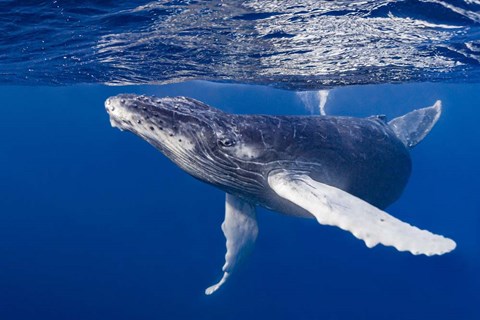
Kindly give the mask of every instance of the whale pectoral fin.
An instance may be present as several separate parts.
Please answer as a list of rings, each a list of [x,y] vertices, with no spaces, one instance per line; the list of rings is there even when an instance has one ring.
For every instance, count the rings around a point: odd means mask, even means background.
[[[369,249],[380,243],[386,246],[392,246],[401,251],[408,251],[413,254],[440,255],[448,252],[456,248],[456,243],[452,240],[415,227],[403,222],[362,200],[346,192],[334,187],[318,182],[303,174],[298,174],[286,171],[270,174],[268,180],[270,187],[280,196],[303,208],[312,214],[320,224],[335,226],[352,233],[355,237],[364,241]]]
[[[225,263],[222,269],[224,273],[222,278],[217,284],[213,285],[206,289],[205,294],[210,295],[220,288],[226,281],[237,266],[252,250],[258,234],[258,228],[256,218],[256,211],[254,205],[227,193],[226,198],[225,219],[222,225],[222,230],[226,238],[226,243],[227,251],[225,257]]]

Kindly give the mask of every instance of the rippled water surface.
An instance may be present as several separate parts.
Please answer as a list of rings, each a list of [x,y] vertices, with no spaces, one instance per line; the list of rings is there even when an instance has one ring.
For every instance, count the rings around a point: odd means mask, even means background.
[[[198,1],[2,0],[0,10],[0,320],[114,320],[188,319],[253,320],[257,319],[480,320],[480,166],[480,0],[329,1],[309,0],[226,0]],[[121,93],[191,97],[231,113],[298,114],[321,114],[363,117],[384,114],[391,120],[414,109],[431,105],[438,99],[443,101],[443,114],[429,136],[411,151],[413,171],[404,193],[387,211],[397,218],[456,240],[458,247],[451,253],[436,257],[414,256],[381,245],[371,249],[341,229],[318,225],[314,220],[287,217],[258,208],[259,235],[254,252],[216,295],[206,297],[203,291],[218,279],[225,255],[225,240],[221,228],[225,207],[225,193],[192,178],[140,138],[111,128],[103,103],[107,97]],[[184,80],[210,80],[229,84]]]
[[[450,1],[431,0],[379,1],[325,1],[309,0],[291,1],[235,0],[218,1],[57,1],[1,1],[0,7],[0,84],[59,85],[82,83],[132,84],[144,83],[165,83],[196,79],[273,85],[290,89],[317,89],[341,85],[406,82],[413,81],[443,81],[468,82],[480,80],[480,2],[476,0]]]

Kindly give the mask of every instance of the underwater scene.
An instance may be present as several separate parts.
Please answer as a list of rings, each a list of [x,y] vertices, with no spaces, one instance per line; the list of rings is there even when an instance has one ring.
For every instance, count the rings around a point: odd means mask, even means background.
[[[44,319],[346,319],[480,319],[480,4],[476,0],[284,1],[193,1],[22,1],[0,0],[0,320]]]

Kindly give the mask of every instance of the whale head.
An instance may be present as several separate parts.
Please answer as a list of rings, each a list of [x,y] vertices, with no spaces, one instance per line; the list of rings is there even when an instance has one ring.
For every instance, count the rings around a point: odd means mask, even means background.
[[[193,176],[201,180],[214,185],[226,191],[238,194],[246,190],[252,189],[256,190],[261,189],[260,183],[252,176],[252,172],[244,169],[235,154],[245,157],[250,156],[252,149],[239,142],[235,115],[231,115],[193,99],[184,97],[162,98],[151,97],[128,94],[123,94],[108,98],[105,102],[105,107],[110,117],[111,125],[123,131],[129,131],[150,143],[181,168]]]

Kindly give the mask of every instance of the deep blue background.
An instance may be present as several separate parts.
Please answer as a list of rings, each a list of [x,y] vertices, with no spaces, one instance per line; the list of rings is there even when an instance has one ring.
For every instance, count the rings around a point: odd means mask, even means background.
[[[341,88],[332,91],[327,106],[328,113],[361,116],[386,113],[391,119],[412,109],[431,105],[437,99],[443,99],[444,114],[433,131],[412,153],[413,173],[403,197],[387,210],[401,219],[455,239],[459,246],[453,253],[438,257],[413,256],[380,246],[370,250],[349,234],[338,229],[319,225],[314,221],[287,217],[259,210],[260,233],[255,251],[247,262],[216,295],[208,297],[203,294],[204,289],[218,280],[224,257],[225,242],[220,229],[224,208],[224,193],[188,176],[145,142],[130,134],[111,128],[103,104],[104,99],[116,93],[137,92],[160,95],[188,95],[228,111],[241,112],[302,114],[307,112],[295,93],[262,87],[200,83],[196,82],[158,87],[115,87],[93,86],[53,87],[0,87],[0,319],[261,319],[480,319],[480,168],[480,85],[449,85],[445,84],[389,85]]]

